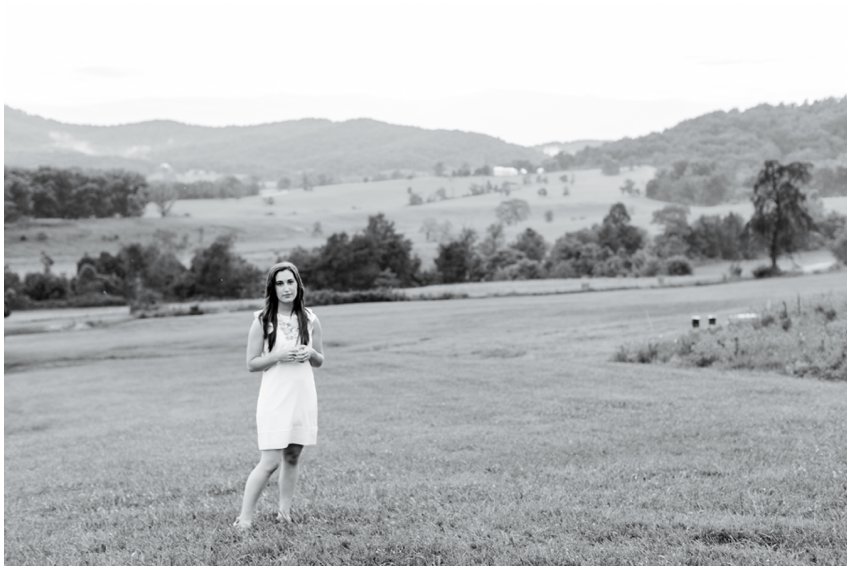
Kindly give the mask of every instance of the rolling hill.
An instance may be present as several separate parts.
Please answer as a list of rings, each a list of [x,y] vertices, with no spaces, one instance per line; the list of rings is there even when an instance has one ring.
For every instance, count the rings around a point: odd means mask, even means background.
[[[847,97],[826,99],[810,103],[781,105],[762,104],[746,110],[717,111],[684,121],[669,129],[635,138],[626,138],[579,150],[576,154],[576,167],[599,167],[609,157],[621,165],[649,165],[665,169],[680,160],[716,162],[733,171],[745,169],[752,171],[766,160],[775,159],[782,162],[807,161],[820,165],[836,166],[847,164]]]
[[[85,252],[96,256],[102,251],[117,252],[123,244],[153,242],[159,233],[172,234],[178,243],[185,237],[188,245],[181,260],[188,265],[193,249],[209,245],[218,235],[235,234],[235,252],[261,268],[295,247],[311,248],[324,244],[331,234],[344,231],[351,235],[365,228],[369,216],[382,212],[413,244],[413,251],[430,267],[439,247],[437,241],[427,239],[421,228],[428,219],[446,225],[453,236],[465,228],[474,229],[481,238],[488,225],[496,221],[495,209],[506,197],[497,193],[469,196],[471,184],[483,185],[490,179],[483,176],[456,178],[425,176],[408,180],[356,182],[315,187],[312,191],[286,190],[239,198],[178,200],[167,218],[161,217],[152,203],[142,218],[34,219],[5,224],[5,263],[21,275],[42,270],[41,251],[45,252],[55,261],[54,272],[75,275],[76,263]],[[652,223],[652,213],[667,204],[641,196],[625,196],[620,189],[627,178],[642,186],[656,173],[652,167],[625,169],[617,176],[604,176],[598,169],[548,173],[541,182],[523,183],[523,176],[490,178],[492,182],[510,181],[515,186],[510,197],[525,200],[530,206],[530,218],[506,228],[506,239],[511,242],[529,226],[541,234],[550,245],[565,233],[599,224],[615,202],[625,203],[632,223],[656,235],[662,227]],[[702,215],[726,215],[730,210],[748,219],[753,211],[749,201],[732,204],[691,207],[690,221]],[[448,199],[410,206],[408,189],[427,198],[443,189]],[[824,198],[824,209],[845,214],[847,203],[845,197]],[[560,176],[569,176],[571,180],[567,196]]]
[[[209,127],[189,125],[173,121],[153,121],[111,126],[74,125],[47,119],[5,106],[5,162],[7,166],[34,167],[41,165],[92,168],[125,168],[148,174],[166,161],[178,172],[198,170],[227,174],[248,174],[270,179],[307,172],[342,178],[363,177],[396,170],[430,173],[439,161],[449,168],[459,168],[465,163],[474,168],[486,164],[509,164],[515,160],[527,160],[537,163],[547,157],[542,151],[508,143],[488,135],[452,130],[434,130],[389,124],[369,119],[358,119],[338,122],[322,119],[305,119],[248,126]]]

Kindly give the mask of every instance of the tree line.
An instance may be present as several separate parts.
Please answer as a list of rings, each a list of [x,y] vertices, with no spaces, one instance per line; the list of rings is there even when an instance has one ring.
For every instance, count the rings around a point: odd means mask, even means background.
[[[15,168],[4,168],[4,221],[13,221],[23,217],[54,218],[78,218],[133,217],[142,215],[146,202],[147,182],[142,175],[121,170],[84,172],[78,169],[64,169],[49,167],[41,167],[34,170]]]
[[[176,243],[166,236],[150,244],[133,243],[122,246],[117,253],[102,252],[97,256],[84,255],[76,264],[76,274],[70,278],[52,273],[52,259],[42,254],[43,271],[28,273],[22,278],[5,266],[4,273],[5,298],[8,308],[28,308],[37,303],[59,306],[73,306],[130,304],[132,308],[154,305],[162,301],[181,301],[190,299],[251,298],[262,295],[262,271],[233,252],[234,238],[230,235],[220,236],[207,247],[195,250],[188,268],[179,260]]]
[[[521,201],[507,200],[496,209],[497,220],[480,236],[468,227],[456,235],[443,232],[433,267],[424,269],[409,240],[381,213],[369,217],[366,227],[352,235],[342,232],[331,235],[322,246],[310,249],[295,247],[286,258],[297,265],[311,290],[362,291],[442,283],[550,278],[676,275],[691,274],[694,260],[737,260],[753,258],[767,251],[772,263],[769,273],[776,273],[777,257],[784,251],[827,246],[842,263],[846,262],[846,218],[837,214],[825,215],[808,203],[800,188],[810,179],[810,164],[767,161],[758,175],[753,191],[754,215],[747,221],[737,214],[702,216],[688,223],[689,207],[670,204],[653,213],[652,221],[663,229],[652,240],[646,231],[632,224],[628,209],[623,203],[614,203],[599,224],[564,234],[550,245],[538,231],[528,227],[509,242],[505,228],[525,219]],[[43,255],[44,271],[23,276],[5,270],[6,302],[14,308],[46,301],[99,304],[125,301],[137,305],[202,298],[239,298],[260,296],[262,271],[233,252],[234,236],[220,236],[209,247],[196,249],[187,268],[176,255],[184,245],[162,234],[154,244],[126,244],[115,254],[85,255],[78,261],[76,275],[70,279],[52,274],[50,259]]]

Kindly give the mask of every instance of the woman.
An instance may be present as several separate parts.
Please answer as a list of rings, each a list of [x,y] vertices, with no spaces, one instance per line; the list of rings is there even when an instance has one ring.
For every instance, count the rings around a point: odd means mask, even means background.
[[[260,460],[247,478],[241,512],[233,526],[243,529],[251,528],[257,501],[269,477],[280,465],[277,521],[292,522],[291,507],[298,474],[298,460],[304,445],[315,445],[317,434],[317,399],[312,368],[321,366],[324,362],[320,321],[313,312],[304,307],[304,288],[297,269],[292,263],[282,262],[272,266],[267,274],[264,309],[255,313],[248,336],[246,360],[250,372],[263,371],[256,413]]]

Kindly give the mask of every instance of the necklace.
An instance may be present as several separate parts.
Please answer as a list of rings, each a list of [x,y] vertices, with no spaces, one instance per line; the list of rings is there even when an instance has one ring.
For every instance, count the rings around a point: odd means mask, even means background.
[[[299,331],[298,327],[293,323],[290,314],[290,316],[279,318],[278,324],[285,338],[289,340],[293,340],[298,337]],[[280,313],[278,317],[281,317]]]

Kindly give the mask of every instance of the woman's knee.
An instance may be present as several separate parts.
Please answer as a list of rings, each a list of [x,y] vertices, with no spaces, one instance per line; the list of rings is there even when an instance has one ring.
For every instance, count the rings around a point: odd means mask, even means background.
[[[303,448],[303,446],[298,444],[291,444],[283,450],[283,458],[286,463],[294,466],[298,464],[298,461]]]
[[[263,450],[261,454],[260,460],[257,467],[269,474],[273,473],[278,467],[280,460],[280,451],[269,451]]]

